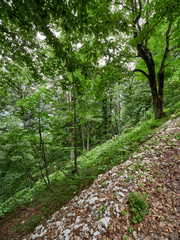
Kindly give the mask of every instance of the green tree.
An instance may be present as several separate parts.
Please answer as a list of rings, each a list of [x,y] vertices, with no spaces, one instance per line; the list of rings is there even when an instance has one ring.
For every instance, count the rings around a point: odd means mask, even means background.
[[[129,21],[130,30],[133,35],[133,41],[130,42],[136,47],[137,55],[143,62],[147,69],[138,68],[134,68],[134,72],[140,72],[145,76],[149,83],[151,91],[153,107],[155,118],[161,118],[164,116],[163,107],[163,100],[165,68],[169,66],[172,61],[178,57],[179,53],[179,6],[177,1],[171,1],[167,0],[165,1],[134,0],[130,1],[119,1],[115,2],[115,5],[120,6],[121,11],[126,12],[126,15]],[[156,41],[156,45],[153,47],[152,41]],[[157,54],[159,58],[158,64],[156,61],[156,58]],[[162,32],[157,30],[162,29]],[[163,39],[163,44],[160,43]]]

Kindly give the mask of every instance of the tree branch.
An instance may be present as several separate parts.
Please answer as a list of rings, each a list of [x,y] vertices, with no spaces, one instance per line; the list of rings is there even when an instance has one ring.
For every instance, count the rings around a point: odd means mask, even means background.
[[[176,30],[180,28],[180,26],[178,26],[178,27],[174,29],[170,35],[171,37],[176,31]]]
[[[161,64],[159,71],[159,72],[163,72],[165,66],[165,62],[167,58],[169,51],[169,34],[171,29],[172,23],[172,16],[169,22],[168,28],[166,32],[166,46],[164,52],[164,54]]]
[[[134,69],[133,72],[140,72],[145,76],[147,77],[145,78],[149,78],[149,75],[142,70],[140,69]]]
[[[167,63],[164,67],[164,68],[168,66],[180,53],[180,51],[168,62],[170,63]]]
[[[170,50],[169,48],[169,52],[174,50],[180,47],[180,45],[177,45],[173,46]]]
[[[158,22],[162,22],[161,21],[166,14],[167,12],[167,8],[165,12],[162,16],[161,16],[159,20],[149,29],[151,30],[148,30],[147,34],[146,32],[146,35],[152,31],[155,27],[156,26],[160,23]]]

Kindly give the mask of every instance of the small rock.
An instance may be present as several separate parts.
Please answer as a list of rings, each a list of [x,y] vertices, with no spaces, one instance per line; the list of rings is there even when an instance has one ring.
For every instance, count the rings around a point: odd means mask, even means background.
[[[110,220],[110,217],[106,217],[104,218],[103,218],[96,222],[96,223],[102,225],[100,226],[105,226],[105,228],[107,228]]]
[[[96,236],[101,234],[99,233],[101,232],[97,231],[96,232],[95,231],[93,235]]]
[[[64,236],[66,240],[69,240],[69,235],[71,231],[70,229],[66,229],[63,233],[64,233]]]
[[[83,200],[79,200],[78,203],[79,207],[81,204],[82,206]]]
[[[95,201],[99,200],[98,199],[97,197],[94,197],[89,200],[89,204],[92,205],[96,202]]]
[[[103,198],[99,200],[99,202],[103,202],[106,201],[106,198]]]
[[[40,230],[42,227],[43,229],[43,225],[42,224],[38,226],[37,226],[35,230],[36,232]]]
[[[75,224],[76,224],[80,222],[80,216],[77,216],[76,221],[75,219]]]
[[[74,225],[74,230],[76,230],[82,226],[81,224],[79,225],[75,224],[77,225]]]
[[[117,194],[123,197],[125,197],[125,194],[121,192],[118,192]]]
[[[61,222],[59,221],[58,221],[54,223],[58,226],[61,226]]]
[[[118,214],[120,211],[118,205],[119,204],[115,204],[115,209]]]

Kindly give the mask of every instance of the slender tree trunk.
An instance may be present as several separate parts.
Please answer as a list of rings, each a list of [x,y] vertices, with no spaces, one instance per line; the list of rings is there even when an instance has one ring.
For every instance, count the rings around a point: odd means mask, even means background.
[[[41,122],[40,111],[39,114],[39,120],[38,118],[39,122],[38,120],[39,125],[38,127],[40,142],[40,149],[42,158],[44,163],[46,176],[47,180],[47,183],[46,184],[49,189],[52,190],[50,180],[49,178],[48,167],[46,156],[44,142],[42,137]],[[41,173],[44,179],[46,178],[44,176],[41,170]]]
[[[102,109],[103,107],[102,111],[103,109],[103,133],[106,139],[107,137],[107,132],[108,118],[107,103],[107,96],[105,96],[103,100],[103,104]]]
[[[70,122],[68,123],[69,133],[69,140],[71,148],[70,153],[70,159],[74,159],[74,146],[73,137],[73,133],[72,122]],[[71,91],[67,91],[66,94],[68,105],[68,109],[70,115],[72,111],[71,105],[72,99],[72,95]]]
[[[87,134],[87,151],[91,150],[90,149],[90,120],[88,120]]]
[[[81,129],[82,139],[82,145],[84,151],[85,149],[85,140],[84,133],[84,129],[83,125],[81,125]]]
[[[78,173],[77,158],[77,123],[76,108],[76,100],[75,85],[74,80],[74,76],[72,73],[73,79],[73,97],[74,113],[74,139],[75,137],[74,146],[75,144],[74,153],[74,158],[75,172]]]
[[[120,109],[121,111],[120,106],[120,97],[118,93],[117,98],[117,105],[118,119],[118,123],[117,121],[118,129],[118,134],[120,134]]]
[[[110,96],[109,111],[109,133],[110,137],[114,136],[113,122],[112,119],[112,95],[110,92]]]

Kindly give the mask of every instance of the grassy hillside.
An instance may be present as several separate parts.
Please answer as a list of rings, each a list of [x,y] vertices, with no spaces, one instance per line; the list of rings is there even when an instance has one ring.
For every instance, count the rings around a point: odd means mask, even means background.
[[[172,117],[175,118],[180,115],[180,104],[176,104],[173,109],[169,109],[167,112],[167,117],[163,119],[159,120],[150,119],[150,120],[139,123],[134,129],[128,129],[121,135],[114,138],[101,145],[97,146],[93,149],[78,158],[79,175],[74,175],[70,174],[68,169],[72,169],[72,164],[66,165],[63,171],[59,170],[51,174],[50,178],[53,188],[53,192],[46,189],[46,187],[42,181],[38,181],[32,188],[27,188],[17,193],[14,197],[9,199],[5,202],[0,204],[0,216],[2,219],[2,225],[7,224],[7,222],[11,222],[11,230],[15,236],[21,234],[25,234],[33,229],[43,220],[50,217],[52,213],[83,189],[88,188],[91,183],[96,179],[98,175],[110,170],[114,166],[118,165],[126,160],[135,152],[139,152],[139,146],[148,139],[149,139],[159,126]],[[21,221],[25,221],[23,225]],[[174,115],[170,115],[174,112]]]

